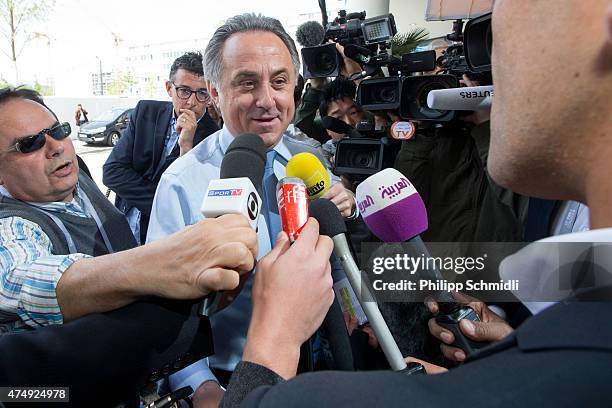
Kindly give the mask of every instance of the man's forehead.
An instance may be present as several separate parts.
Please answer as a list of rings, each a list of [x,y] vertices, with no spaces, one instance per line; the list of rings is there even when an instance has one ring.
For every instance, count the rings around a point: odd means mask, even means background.
[[[48,109],[34,101],[20,98],[12,98],[0,104],[0,135],[10,137],[21,136],[27,134],[33,134],[55,123],[56,119]]]
[[[255,57],[266,57],[266,62],[278,69],[285,68],[292,69],[293,65],[289,50],[283,41],[274,33],[263,31],[248,31],[233,34],[226,40],[223,49],[223,59],[225,64],[230,63],[237,62],[242,64],[247,63]]]

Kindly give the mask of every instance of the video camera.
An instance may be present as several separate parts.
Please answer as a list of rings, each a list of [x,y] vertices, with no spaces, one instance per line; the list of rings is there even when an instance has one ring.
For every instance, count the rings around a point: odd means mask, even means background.
[[[454,21],[453,32],[446,37],[452,43],[444,52],[441,58],[437,58],[434,50],[402,55],[401,59],[391,59],[387,65],[390,76],[363,80],[358,88],[357,101],[362,109],[370,111],[394,111],[403,119],[436,122],[447,122],[455,117],[456,111],[430,108],[427,102],[429,93],[434,90],[458,88],[460,78],[467,73],[471,78],[478,79],[478,75],[489,74],[491,67],[490,59],[492,43],[491,24],[491,13],[467,21],[463,31],[463,20]],[[371,138],[350,138],[341,140],[336,148],[335,173],[353,176],[358,180],[366,177],[392,165],[397,149],[391,138],[386,136]],[[441,70],[439,74],[429,75],[413,75],[417,72],[435,71],[437,65]]]
[[[357,100],[364,110],[396,110],[402,119],[441,122],[452,120],[455,115],[454,111],[433,109],[427,105],[427,96],[432,90],[455,88],[459,87],[459,81],[464,73],[477,80],[480,75],[490,72],[490,60],[492,41],[490,18],[490,13],[468,21],[463,32],[463,20],[454,21],[453,33],[446,36],[452,43],[437,60],[434,50],[402,55],[401,65],[389,65],[389,72],[397,75],[382,78],[366,79],[360,83]],[[437,67],[441,68],[440,74],[414,76],[412,73],[434,71]]]
[[[361,63],[366,64],[366,59],[374,64],[383,65],[389,63],[392,57],[388,52],[393,37],[397,32],[393,15],[389,14],[366,19],[366,11],[347,14],[345,10],[340,10],[337,17],[330,23],[325,25],[323,38],[319,43],[324,43],[331,40],[344,46],[346,55],[352,58],[357,58]],[[335,77],[339,75],[342,64],[342,60],[336,49],[335,44],[328,44],[304,46],[301,51],[304,68],[303,75],[305,79],[325,77]]]

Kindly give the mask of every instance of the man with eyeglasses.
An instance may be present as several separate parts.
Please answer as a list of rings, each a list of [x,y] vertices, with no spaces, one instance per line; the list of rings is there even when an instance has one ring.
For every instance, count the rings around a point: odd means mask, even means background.
[[[202,55],[198,52],[188,52],[176,59],[171,66],[169,78],[166,82],[166,89],[173,102],[168,102],[144,100],[139,102],[132,113],[128,126],[103,167],[103,183],[117,194],[116,205],[127,217],[137,242],[141,243],[145,242],[154,195],[162,173],[176,158],[186,153],[209,135],[217,131],[218,127],[207,112],[207,107],[211,102],[203,72]]]

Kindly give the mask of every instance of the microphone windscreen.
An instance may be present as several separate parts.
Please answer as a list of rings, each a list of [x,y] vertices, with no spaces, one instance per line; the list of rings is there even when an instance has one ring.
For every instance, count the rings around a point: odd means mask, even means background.
[[[314,46],[319,45],[323,42],[325,35],[325,30],[323,26],[319,23],[315,21],[308,21],[297,27],[296,33],[296,39],[302,47],[310,47]]]
[[[319,223],[319,231],[320,235],[326,235],[330,237],[333,237],[337,235],[346,233],[346,226],[341,214],[336,205],[329,200],[325,199],[318,199],[309,203],[309,216],[315,218]]]
[[[412,184],[398,171],[392,168],[387,168],[369,177],[357,186],[356,197],[360,212],[365,223],[373,234],[385,242],[401,242],[411,239],[427,230],[428,225],[426,208],[422,199]]]
[[[265,168],[266,156],[267,149],[261,137],[255,134],[247,133],[234,138],[223,157],[220,169],[220,179],[231,178],[248,177],[251,181],[256,189],[260,191]]]
[[[286,175],[289,177],[296,177],[302,179],[306,186],[309,198],[311,200],[319,198],[324,195],[330,186],[330,178],[327,171],[319,159],[312,153],[303,152],[292,157],[288,162],[286,168]]]
[[[328,130],[341,134],[346,134],[353,130],[354,128],[343,121],[339,119],[329,116],[324,116],[321,120],[323,127]]]

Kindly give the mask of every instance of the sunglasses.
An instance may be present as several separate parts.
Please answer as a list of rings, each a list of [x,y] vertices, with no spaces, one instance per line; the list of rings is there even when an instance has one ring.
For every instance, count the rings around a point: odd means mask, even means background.
[[[69,123],[65,122],[63,123],[59,123],[48,129],[43,129],[37,134],[20,138],[7,152],[16,151],[24,154],[33,152],[40,149],[45,145],[46,141],[45,135],[48,135],[54,139],[59,141],[64,139],[71,134],[71,128]]]

